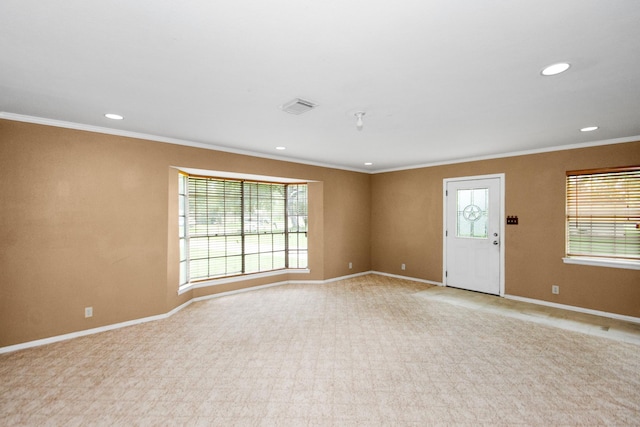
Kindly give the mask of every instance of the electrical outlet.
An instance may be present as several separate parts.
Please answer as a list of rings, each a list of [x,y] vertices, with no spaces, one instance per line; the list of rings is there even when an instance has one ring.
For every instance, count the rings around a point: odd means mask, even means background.
[[[354,268],[352,266],[352,262],[349,262],[348,267],[349,265],[349,269],[350,269]]]
[[[93,316],[93,307],[85,307],[85,318],[89,318]]]
[[[403,264],[401,264],[401,270],[406,270],[406,266],[403,262]]]
[[[552,294],[559,294],[559,286],[557,285],[552,285]]]

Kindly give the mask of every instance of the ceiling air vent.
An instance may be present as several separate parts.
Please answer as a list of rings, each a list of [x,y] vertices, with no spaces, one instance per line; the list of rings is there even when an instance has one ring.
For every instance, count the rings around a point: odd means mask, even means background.
[[[285,112],[298,115],[309,111],[318,105],[310,101],[301,99],[296,97],[295,99],[286,103],[281,106],[281,109]]]

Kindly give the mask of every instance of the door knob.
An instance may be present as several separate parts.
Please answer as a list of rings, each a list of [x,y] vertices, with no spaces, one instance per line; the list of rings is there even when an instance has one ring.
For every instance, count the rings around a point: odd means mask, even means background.
[[[493,243],[493,245],[498,245],[499,244],[498,240],[494,240]]]

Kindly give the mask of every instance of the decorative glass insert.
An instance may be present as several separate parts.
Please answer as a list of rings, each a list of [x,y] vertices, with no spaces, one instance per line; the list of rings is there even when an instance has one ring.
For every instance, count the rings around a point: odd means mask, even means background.
[[[475,189],[461,189],[457,190],[457,219],[456,236],[462,238],[481,238],[486,239],[488,236],[487,224],[488,214],[488,202],[489,192],[488,188],[479,188]]]

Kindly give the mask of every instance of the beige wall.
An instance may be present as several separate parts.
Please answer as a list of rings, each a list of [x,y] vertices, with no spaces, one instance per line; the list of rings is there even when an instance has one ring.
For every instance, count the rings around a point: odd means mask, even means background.
[[[370,270],[370,175],[135,139],[4,120],[0,120],[0,332],[0,347],[165,313],[193,297],[285,280],[320,280]],[[177,171],[171,167],[176,166],[312,180],[309,191],[309,232],[310,274],[283,275],[194,290],[178,296],[177,209]],[[93,306],[95,317],[84,319],[85,306]],[[354,262],[354,269],[348,270],[348,261]]]
[[[156,315],[163,314],[194,297],[285,280],[322,280],[373,270],[442,282],[442,178],[498,173],[506,173],[506,212],[520,217],[520,226],[506,226],[506,290],[509,294],[640,317],[640,271],[563,264],[564,244],[564,175],[566,170],[640,164],[640,143],[621,144],[371,175],[115,136],[2,120],[0,124],[0,347]],[[236,172],[310,180],[310,274],[283,275],[194,290],[177,296],[177,173],[173,166]],[[94,318],[84,319],[85,306],[94,307]],[[561,285],[561,295],[550,294],[551,283]]]
[[[565,248],[565,171],[640,164],[640,142],[627,143],[433,167],[379,174],[372,176],[372,266],[374,270],[442,283],[443,257],[443,178],[505,173],[506,188],[505,201],[507,215],[518,215],[519,225],[505,225],[505,286],[507,294],[631,316],[640,317],[640,271],[566,264],[562,260]],[[560,285],[560,295],[552,295],[551,284]],[[406,271],[399,269],[402,263],[406,263]]]

